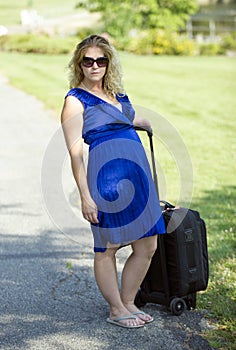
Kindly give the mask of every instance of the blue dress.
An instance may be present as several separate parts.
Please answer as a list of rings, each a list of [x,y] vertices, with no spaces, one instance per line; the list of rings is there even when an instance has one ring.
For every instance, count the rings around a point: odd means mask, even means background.
[[[99,224],[91,224],[94,240],[94,252],[103,252],[114,244],[126,245],[138,239],[166,232],[158,197],[153,180],[148,160],[139,137],[133,126],[134,110],[127,95],[116,96],[122,108],[122,110],[87,91],[79,88],[73,88],[66,94],[74,96],[81,101],[84,107],[82,136],[85,142],[90,145],[87,172],[87,177],[90,193],[98,208]]]

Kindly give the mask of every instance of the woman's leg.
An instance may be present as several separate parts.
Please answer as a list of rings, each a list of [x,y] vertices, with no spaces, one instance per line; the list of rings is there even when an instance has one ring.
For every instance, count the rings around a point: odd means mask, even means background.
[[[132,243],[132,247],[133,251],[126,262],[122,273],[121,290],[121,298],[126,308],[131,312],[136,312],[141,311],[135,306],[134,301],[137,291],[141,284],[147,272],[151,262],[152,257],[157,247],[157,236],[151,236],[137,241]],[[137,316],[146,321],[151,319],[151,315],[141,315],[141,314]]]
[[[104,298],[108,303],[110,307],[110,319],[114,318],[126,316],[132,316],[132,314],[123,304],[120,295],[119,291],[115,256],[117,249],[115,248],[109,248],[103,253],[95,253],[94,264],[94,269],[96,281],[99,288]],[[133,326],[138,325],[143,323],[138,319],[127,319],[119,322],[126,325]]]

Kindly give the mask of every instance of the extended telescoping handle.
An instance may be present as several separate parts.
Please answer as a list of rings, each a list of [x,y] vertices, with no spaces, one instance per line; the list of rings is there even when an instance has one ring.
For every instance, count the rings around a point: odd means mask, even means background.
[[[159,190],[157,174],[156,167],[154,152],[153,141],[153,134],[152,129],[147,127],[135,126],[135,130],[140,131],[146,131],[148,135],[149,139],[150,148],[151,152],[151,157],[153,173],[153,178],[156,188],[158,196],[159,198]]]
[[[158,242],[160,254],[160,260],[162,273],[164,292],[165,297],[166,301],[170,301],[170,288],[168,278],[168,274],[166,260],[165,246],[164,237],[165,235],[160,234],[159,236],[158,234]],[[146,131],[148,135],[149,139],[151,154],[152,165],[153,171],[153,178],[156,188],[158,196],[159,198],[159,192],[157,176],[155,160],[154,154],[153,139],[153,133],[151,128],[139,127],[134,126],[137,131]],[[159,201],[165,204],[164,209],[165,210],[168,208],[174,208],[174,206],[173,206],[167,202],[163,201]]]

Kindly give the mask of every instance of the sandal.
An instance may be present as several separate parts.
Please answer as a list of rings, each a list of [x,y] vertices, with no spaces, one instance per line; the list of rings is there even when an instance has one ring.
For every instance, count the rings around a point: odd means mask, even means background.
[[[106,322],[125,328],[140,328],[144,326],[144,325],[141,324],[137,325],[127,325],[123,323],[119,322],[123,320],[134,319],[138,319],[138,317],[134,315],[129,315],[131,316],[125,316],[114,318],[110,319],[112,318],[107,318]]]
[[[148,315],[144,312],[142,311],[139,311],[131,313],[135,316],[138,316],[139,314],[144,316]],[[154,318],[152,317],[148,320],[147,320],[140,318],[140,319],[146,323],[150,323],[154,321]]]

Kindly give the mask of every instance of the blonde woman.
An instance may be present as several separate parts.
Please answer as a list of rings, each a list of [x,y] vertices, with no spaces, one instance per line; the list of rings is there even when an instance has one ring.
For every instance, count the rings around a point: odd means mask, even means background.
[[[153,321],[153,317],[138,309],[134,303],[136,293],[148,269],[157,244],[157,234],[165,233],[165,228],[157,195],[146,156],[143,147],[133,126],[151,127],[149,121],[137,117],[128,97],[123,88],[121,78],[121,70],[116,51],[106,38],[98,35],[91,35],[78,44],[69,65],[70,71],[70,89],[66,96],[61,117],[62,125],[67,145],[70,155],[73,174],[80,193],[82,213],[85,219],[91,224],[94,240],[94,271],[97,284],[103,296],[110,306],[110,314],[106,322],[128,328],[139,328]],[[131,245],[132,251],[124,266],[122,273],[120,291],[118,282],[116,264],[116,251],[124,245]],[[83,156],[83,142],[90,144],[88,165],[86,172]]]

